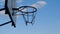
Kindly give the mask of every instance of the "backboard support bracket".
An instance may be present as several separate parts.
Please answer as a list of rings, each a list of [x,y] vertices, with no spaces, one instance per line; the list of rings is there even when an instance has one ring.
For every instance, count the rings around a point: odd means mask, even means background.
[[[10,11],[11,5],[9,9],[9,1],[10,1],[10,4],[12,0],[6,0],[5,0],[5,4],[4,8],[0,9],[0,11],[5,10],[5,14],[8,14],[11,20],[11,21],[1,24],[0,25],[1,26],[8,24],[12,22],[12,26],[16,27],[14,20],[13,22],[13,17],[11,16],[13,16]]]

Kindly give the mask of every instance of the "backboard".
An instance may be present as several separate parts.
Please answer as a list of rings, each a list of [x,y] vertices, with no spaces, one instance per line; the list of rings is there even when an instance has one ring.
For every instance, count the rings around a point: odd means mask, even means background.
[[[8,5],[9,11],[13,21],[14,21],[15,24],[16,22],[16,20],[15,11],[14,11],[11,9],[16,7],[16,3],[15,5],[16,1],[17,0],[8,0]]]

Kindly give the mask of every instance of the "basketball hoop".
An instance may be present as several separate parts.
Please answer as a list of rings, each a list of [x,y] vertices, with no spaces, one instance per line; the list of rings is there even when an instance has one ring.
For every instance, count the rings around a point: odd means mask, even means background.
[[[19,10],[17,11],[22,13],[19,15],[22,15],[24,19],[25,23],[26,21],[26,26],[28,22],[29,23],[33,24],[33,22],[35,18],[35,12],[38,10],[34,7],[30,6],[22,6],[18,8],[13,8],[13,10]]]

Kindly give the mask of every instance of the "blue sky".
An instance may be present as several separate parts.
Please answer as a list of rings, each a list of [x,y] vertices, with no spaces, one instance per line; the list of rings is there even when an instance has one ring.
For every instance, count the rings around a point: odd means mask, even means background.
[[[8,24],[4,26],[0,27],[0,34],[60,34],[60,0],[43,0],[48,3],[43,7],[42,8],[38,7],[37,9],[38,9],[36,17],[35,21],[36,20],[33,26],[29,24],[30,25],[26,26],[24,21],[22,17],[23,16],[18,16],[17,20],[16,18],[17,22],[16,20],[16,26],[18,27],[15,28],[10,25],[12,24]],[[18,7],[18,4],[25,5],[29,5],[34,4],[39,1],[41,0],[33,0],[25,1],[27,0],[22,0],[21,2],[17,4]],[[5,22],[10,20],[9,17],[1,14],[0,17],[0,24],[4,23]],[[0,6],[2,9],[3,7],[3,5]],[[1,2],[2,4],[4,3],[2,2]]]

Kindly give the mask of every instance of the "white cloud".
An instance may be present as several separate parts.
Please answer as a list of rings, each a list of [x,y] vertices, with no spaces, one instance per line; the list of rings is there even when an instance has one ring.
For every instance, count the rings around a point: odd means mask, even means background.
[[[0,14],[5,14],[5,10],[1,11],[0,10]]]
[[[35,2],[37,3],[30,5],[37,8],[40,8],[46,5],[47,3],[46,2],[41,0],[42,1]]]

